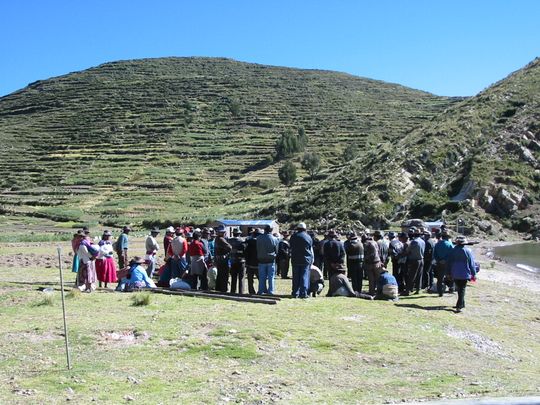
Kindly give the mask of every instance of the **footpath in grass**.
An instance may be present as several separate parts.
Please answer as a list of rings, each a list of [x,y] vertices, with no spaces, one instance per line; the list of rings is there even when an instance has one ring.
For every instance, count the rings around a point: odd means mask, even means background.
[[[151,294],[148,305],[135,306],[131,294],[100,291],[91,294],[69,293],[66,299],[73,369],[66,371],[62,323],[60,291],[47,295],[36,288],[59,282],[56,268],[0,267],[0,403],[63,403],[69,400],[78,403],[122,403],[128,401],[143,403],[379,403],[431,399],[487,396],[532,395],[540,389],[540,324],[538,295],[482,280],[468,289],[466,312],[454,314],[455,295],[441,297],[425,294],[403,298],[397,303],[345,298],[284,299],[274,306],[197,298]],[[278,293],[288,293],[291,280],[278,280]]]

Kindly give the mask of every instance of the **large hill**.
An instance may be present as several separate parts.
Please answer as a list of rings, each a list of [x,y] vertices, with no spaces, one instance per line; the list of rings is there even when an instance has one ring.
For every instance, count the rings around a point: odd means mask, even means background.
[[[401,86],[334,72],[273,67],[212,58],[163,58],[109,63],[87,70],[33,83],[21,90],[0,99],[0,170],[2,211],[8,214],[38,216],[60,221],[97,222],[120,225],[126,222],[138,225],[168,220],[202,222],[212,218],[253,215],[265,207],[282,205],[286,194],[276,175],[279,164],[268,161],[276,141],[285,130],[304,128],[309,140],[307,150],[319,152],[326,168],[320,177],[334,177],[342,162],[340,157],[343,150],[354,146],[372,158],[380,158],[384,148],[418,128],[436,128],[435,116],[450,117],[468,109],[466,102],[458,109],[450,108],[460,100],[440,97]],[[367,178],[366,172],[336,188],[337,193]],[[371,187],[385,187],[379,178],[371,177]],[[402,154],[393,150],[388,155],[389,160]],[[408,134],[404,146],[414,146]],[[298,187],[308,187],[312,183],[301,181]]]
[[[298,189],[294,200],[289,203],[292,219],[309,218],[315,221],[332,215],[336,224],[351,224],[386,227],[390,222],[413,216],[431,217],[463,222],[466,231],[481,230],[498,236],[501,226],[540,235],[540,58],[474,97],[459,102],[405,136],[401,136],[388,142],[382,142],[357,159],[306,190]],[[268,210],[282,212],[284,204]]]

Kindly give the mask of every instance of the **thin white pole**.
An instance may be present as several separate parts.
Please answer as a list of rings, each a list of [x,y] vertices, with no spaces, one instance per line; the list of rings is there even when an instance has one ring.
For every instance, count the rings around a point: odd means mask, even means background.
[[[61,252],[61,247],[56,248],[58,252],[59,268],[60,275],[61,291],[62,306],[63,316],[63,323],[64,327],[65,345],[66,351],[67,367],[69,371],[71,368],[71,362],[69,349],[68,332],[66,318],[65,302],[64,293],[64,287],[62,267]]]

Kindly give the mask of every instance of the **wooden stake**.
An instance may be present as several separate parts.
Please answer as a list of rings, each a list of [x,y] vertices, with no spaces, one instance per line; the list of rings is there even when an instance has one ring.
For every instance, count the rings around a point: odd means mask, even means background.
[[[71,362],[69,348],[68,333],[66,317],[65,303],[64,292],[64,287],[62,267],[61,252],[61,247],[56,248],[58,252],[59,268],[60,275],[61,291],[61,298],[62,302],[63,320],[64,329],[65,343],[66,352],[67,366],[68,370],[71,370]]]

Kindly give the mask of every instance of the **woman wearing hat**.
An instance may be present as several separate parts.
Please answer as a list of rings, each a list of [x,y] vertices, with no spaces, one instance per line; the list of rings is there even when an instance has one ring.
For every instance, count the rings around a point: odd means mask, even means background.
[[[143,257],[135,256],[130,260],[126,277],[122,279],[118,285],[117,290],[122,291],[130,291],[137,290],[143,288],[156,288],[155,283],[148,276],[145,269],[141,266],[146,263]]]
[[[448,256],[447,263],[447,275],[450,275],[455,284],[458,295],[458,299],[456,305],[456,312],[461,312],[465,306],[465,290],[468,282],[472,277],[476,275],[475,259],[471,250],[465,246],[468,242],[464,236],[458,236],[455,240],[455,246]]]
[[[117,270],[113,255],[113,248],[111,239],[112,233],[107,230],[103,232],[102,238],[98,244],[100,248],[99,254],[96,261],[96,268],[97,278],[99,282],[99,287],[102,287],[103,282],[106,289],[109,283],[117,283]]]

